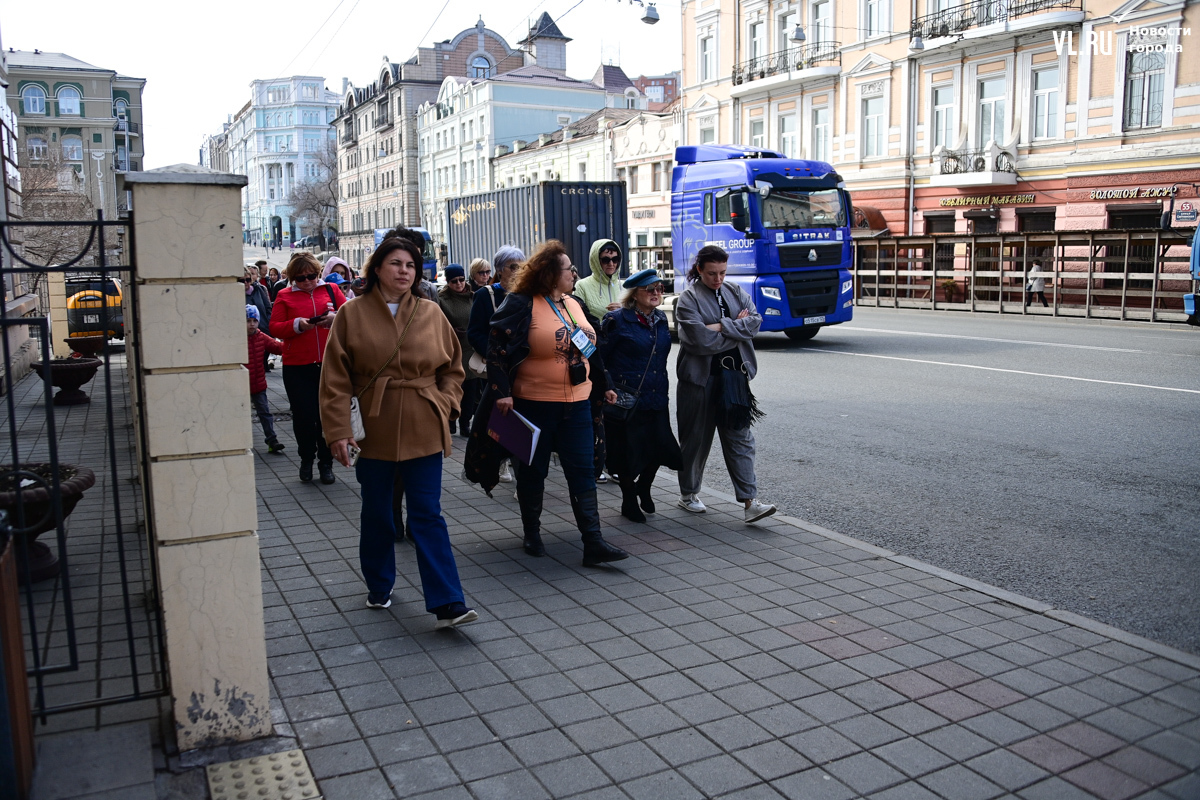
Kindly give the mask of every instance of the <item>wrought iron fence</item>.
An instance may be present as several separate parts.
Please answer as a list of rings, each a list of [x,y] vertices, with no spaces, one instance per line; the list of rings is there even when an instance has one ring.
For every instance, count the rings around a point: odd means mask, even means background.
[[[1014,160],[1009,153],[1002,151],[995,153],[987,148],[978,150],[948,151],[941,157],[940,168],[940,174],[957,174],[983,172],[1015,172]]]
[[[12,318],[0,303],[0,325],[4,333],[28,326],[41,360],[24,380],[13,374],[14,355],[8,334],[2,338],[7,368],[4,379],[7,445],[0,457],[0,494],[14,530],[25,609],[25,649],[36,717],[69,712],[96,712],[104,707],[164,697],[168,691],[163,632],[151,543],[146,534],[141,475],[146,473],[143,421],[135,414],[137,399],[128,377],[126,347],[117,340],[124,335],[125,313],[137,314],[133,299],[122,294],[135,271],[120,247],[129,242],[127,222],[106,221],[100,213],[95,221],[0,222],[0,276],[33,276],[38,287],[49,286],[34,316]],[[64,236],[78,243],[72,258],[45,266],[27,258],[29,242],[48,235]],[[91,354],[55,360],[51,341],[67,338],[73,350]],[[37,540],[42,533],[53,535],[51,546]]]
[[[788,49],[774,54],[753,59],[735,66],[732,75],[734,85],[791,71],[805,69],[823,64],[830,65],[841,65],[840,43],[833,41],[821,41],[798,47]]]
[[[1173,230],[1087,230],[985,235],[952,234],[855,240],[855,305],[934,310],[954,310],[1168,322],[1186,322],[1182,297],[1199,289],[1189,270],[1189,233]],[[1034,303],[1029,281],[1043,280],[1047,307]],[[1034,273],[1033,262],[1040,262],[1041,270]]]
[[[973,1],[936,11],[914,19],[911,26],[910,37],[934,38],[954,35],[973,28],[1052,10],[1070,9],[1082,11],[1082,0],[990,0],[973,0]]]

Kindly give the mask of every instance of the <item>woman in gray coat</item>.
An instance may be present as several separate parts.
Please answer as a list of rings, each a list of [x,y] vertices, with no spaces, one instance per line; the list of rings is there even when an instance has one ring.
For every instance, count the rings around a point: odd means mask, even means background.
[[[675,310],[680,349],[677,361],[677,419],[683,464],[679,474],[681,497],[677,505],[695,514],[707,511],[698,496],[715,431],[719,436],[724,457],[738,500],[745,506],[745,522],[752,523],[776,513],[776,506],[758,501],[755,471],[755,441],[750,425],[760,414],[749,391],[749,381],[756,375],[757,365],[752,341],[763,322],[750,296],[736,284],[725,282],[728,255],[721,247],[710,245],[701,248],[686,278],[690,284],[680,295]]]

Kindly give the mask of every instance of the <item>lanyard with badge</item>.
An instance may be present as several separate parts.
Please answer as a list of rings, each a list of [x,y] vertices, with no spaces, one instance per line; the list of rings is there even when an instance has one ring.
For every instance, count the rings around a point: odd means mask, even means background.
[[[551,307],[563,326],[571,330],[570,335],[570,340],[580,352],[584,358],[590,358],[595,351],[595,346],[591,341],[584,330],[577,323],[564,301],[564,307],[571,320],[570,325],[560,311],[556,303],[546,297],[547,302]]]

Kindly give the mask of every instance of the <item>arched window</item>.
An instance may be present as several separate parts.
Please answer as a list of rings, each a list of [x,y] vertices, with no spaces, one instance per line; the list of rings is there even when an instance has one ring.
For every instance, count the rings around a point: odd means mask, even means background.
[[[57,96],[58,100],[58,110],[60,115],[80,115],[80,101],[81,97],[79,91],[73,87],[68,86],[60,88]]]
[[[492,63],[484,56],[480,55],[471,60],[471,76],[475,78],[490,78],[492,74]]]
[[[118,118],[124,116],[127,120],[129,116],[128,107],[128,102],[122,98],[118,98],[114,104],[114,116]]]
[[[30,85],[23,88],[21,93],[24,109],[23,114],[30,115],[36,114],[41,115],[46,113],[46,95],[44,91],[41,87],[34,85]]]
[[[626,109],[636,109],[637,97],[637,90],[633,88],[630,88],[625,91]]]
[[[31,137],[27,139],[27,148],[30,159],[34,161],[42,160],[46,158],[48,153],[47,144],[45,139],[41,137]]]
[[[81,137],[72,135],[73,136],[64,136],[61,140],[63,155],[64,159],[71,161],[83,161],[83,143]]]

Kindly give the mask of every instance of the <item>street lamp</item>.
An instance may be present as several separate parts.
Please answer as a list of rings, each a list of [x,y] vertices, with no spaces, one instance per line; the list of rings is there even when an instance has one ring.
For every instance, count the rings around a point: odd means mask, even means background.
[[[641,20],[644,24],[652,25],[656,24],[660,19],[659,14],[655,7],[654,3],[649,3],[646,7],[645,13]]]
[[[790,36],[791,41],[798,43],[805,42],[806,38],[803,28],[800,24],[796,24],[796,25]]]

